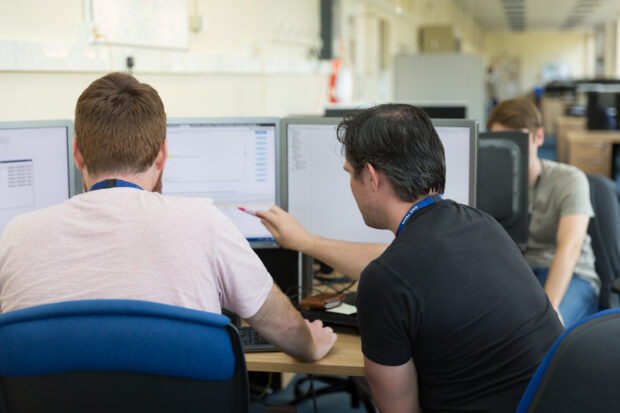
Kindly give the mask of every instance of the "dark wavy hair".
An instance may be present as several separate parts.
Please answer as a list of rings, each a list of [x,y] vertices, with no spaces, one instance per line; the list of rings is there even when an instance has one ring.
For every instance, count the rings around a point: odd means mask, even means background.
[[[406,202],[411,202],[432,191],[443,193],[445,188],[445,159],[443,146],[427,114],[415,106],[403,104],[383,104],[358,113],[346,116],[339,125],[337,131],[338,139],[343,145],[344,154],[357,176],[367,162],[377,170],[385,174],[399,199]]]

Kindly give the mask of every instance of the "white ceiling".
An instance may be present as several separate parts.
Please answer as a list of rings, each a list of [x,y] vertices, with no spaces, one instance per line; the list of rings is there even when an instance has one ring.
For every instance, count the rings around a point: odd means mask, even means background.
[[[620,14],[620,0],[455,0],[461,7],[471,13],[479,24],[487,31],[523,30],[528,31],[553,30],[590,30],[596,25],[608,21],[617,21]]]

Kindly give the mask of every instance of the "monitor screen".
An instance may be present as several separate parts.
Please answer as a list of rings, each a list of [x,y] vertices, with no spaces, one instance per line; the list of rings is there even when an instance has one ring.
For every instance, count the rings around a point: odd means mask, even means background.
[[[377,230],[366,226],[351,192],[349,184],[349,174],[343,170],[344,156],[336,136],[336,128],[341,119],[332,118],[308,119],[283,119],[282,124],[283,164],[288,172],[283,185],[283,194],[282,199],[289,212],[310,232],[334,239],[355,242],[367,242],[390,243],[394,235],[388,230]],[[475,205],[475,187],[477,139],[477,124],[473,121],[433,121],[444,146],[446,156],[447,172],[445,197],[469,205]]]
[[[74,178],[73,160],[70,154],[70,139],[73,139],[73,126],[71,121],[37,121],[35,122],[20,122],[0,123],[0,233],[12,218],[20,214],[57,204],[65,200],[75,193],[73,184]]]
[[[255,216],[242,212],[237,208],[242,207],[253,210],[266,209],[279,202],[279,138],[279,121],[274,118],[241,118],[237,119],[170,119],[167,126],[168,158],[162,179],[163,187],[163,194],[191,197],[207,197],[212,199],[217,207],[230,218],[253,247],[272,247],[277,245],[269,232]]]

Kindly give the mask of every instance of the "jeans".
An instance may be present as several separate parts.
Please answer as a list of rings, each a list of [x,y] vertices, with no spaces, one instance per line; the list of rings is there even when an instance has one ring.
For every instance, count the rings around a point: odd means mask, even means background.
[[[576,274],[573,274],[570,283],[564,296],[559,306],[559,310],[565,325],[567,327],[598,311],[598,297],[594,288],[589,281],[582,278]],[[549,269],[541,267],[531,267],[541,285],[544,286],[547,278]]]

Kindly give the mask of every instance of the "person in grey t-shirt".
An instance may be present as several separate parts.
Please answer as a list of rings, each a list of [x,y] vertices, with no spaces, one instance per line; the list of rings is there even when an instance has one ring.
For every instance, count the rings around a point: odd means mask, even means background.
[[[538,158],[537,150],[544,142],[544,130],[542,126],[542,116],[536,107],[530,100],[522,98],[504,101],[497,105],[490,114],[487,123],[487,130],[495,131],[520,130],[529,134],[529,229],[525,257],[545,290],[551,303],[567,326],[574,323],[598,310],[598,294],[600,287],[600,280],[594,269],[594,257],[589,236],[587,230],[590,217],[594,215],[590,200],[588,182],[584,173],[575,167],[564,164]]]

